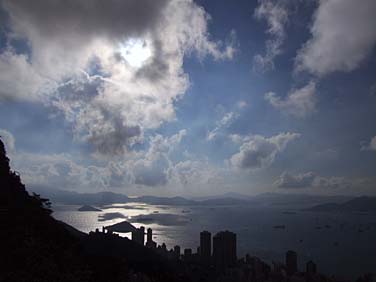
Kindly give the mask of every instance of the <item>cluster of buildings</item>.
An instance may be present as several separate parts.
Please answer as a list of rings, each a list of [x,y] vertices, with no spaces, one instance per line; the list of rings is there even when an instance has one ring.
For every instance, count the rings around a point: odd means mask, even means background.
[[[277,262],[273,262],[271,266],[257,257],[248,255],[243,258],[237,258],[237,249],[236,234],[229,231],[221,231],[212,236],[210,232],[204,230],[200,234],[200,243],[195,253],[189,248],[184,249],[182,253],[180,246],[176,246],[172,249],[168,250],[165,244],[159,245],[153,240],[153,232],[151,228],[147,228],[146,234],[144,226],[136,229],[132,233],[131,240],[148,248],[154,249],[159,254],[179,264],[184,264],[186,274],[192,277],[192,281],[240,282],[340,282],[344,282],[348,280],[339,280],[334,277],[328,277],[318,273],[316,264],[311,260],[306,263],[305,271],[299,271],[298,266],[298,256],[296,252],[291,250],[287,251],[284,263]],[[371,280],[367,277],[360,281],[376,281],[375,276],[371,276]],[[205,280],[199,280],[205,277]],[[107,230],[103,229],[103,233]]]
[[[206,231],[202,231],[200,234],[200,245],[197,249],[197,253],[193,253],[192,249],[188,248],[184,249],[183,253],[181,253],[181,249],[178,245],[168,251],[166,244],[158,245],[153,240],[153,235],[151,227],[147,229],[146,238],[146,242],[144,241],[145,237],[145,227],[141,227],[132,232],[132,241],[146,246],[146,247],[155,249],[160,254],[171,259],[180,259],[190,263],[198,263],[215,266],[216,269],[224,269],[235,266],[237,262],[236,243],[236,234],[229,231],[221,231],[212,237],[210,232]]]
[[[294,277],[294,281],[306,281],[307,276],[311,278],[309,281],[322,281],[312,278],[317,276],[317,265],[312,261],[307,262],[305,273],[298,272],[298,260],[297,253],[291,250],[287,251],[286,256],[285,263],[278,263],[274,262],[272,268],[267,264],[256,257],[252,257],[247,254],[245,258],[237,259],[237,242],[235,233],[228,231],[220,231],[212,237],[211,233],[203,230],[200,234],[200,244],[194,254],[191,248],[185,248],[182,254],[180,246],[176,246],[168,251],[166,244],[158,245],[153,241],[151,228],[147,228],[146,239],[146,244],[144,241],[145,230],[143,226],[132,232],[132,240],[147,247],[155,249],[160,254],[170,259],[182,260],[190,264],[208,267],[217,273],[221,273],[221,277],[234,281],[283,281],[288,278]],[[272,276],[274,279],[270,280]]]

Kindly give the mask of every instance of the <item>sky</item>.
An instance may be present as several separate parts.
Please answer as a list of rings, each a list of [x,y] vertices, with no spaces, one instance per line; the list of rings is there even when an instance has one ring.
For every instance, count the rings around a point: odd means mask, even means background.
[[[206,0],[193,1],[189,0],[53,0],[0,0],[0,135],[5,143],[12,165],[28,186],[84,192],[111,191],[131,195],[190,196],[213,195],[231,192],[253,195],[268,192],[334,195],[376,195],[376,17],[376,2],[372,0],[246,0],[228,1]]]

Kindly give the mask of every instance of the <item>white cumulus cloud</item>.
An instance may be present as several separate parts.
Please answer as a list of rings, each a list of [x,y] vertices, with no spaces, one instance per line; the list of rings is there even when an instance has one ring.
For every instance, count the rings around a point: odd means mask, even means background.
[[[264,95],[264,98],[275,108],[281,111],[299,118],[305,117],[310,114],[314,112],[316,108],[316,94],[315,96],[316,88],[316,83],[312,81],[303,87],[298,89],[294,89],[288,93],[287,97],[283,98],[279,97],[273,92],[269,92]]]
[[[322,76],[337,71],[351,71],[358,67],[372,51],[376,43],[376,5],[376,1],[372,0],[362,0],[358,1],[348,0],[320,0],[317,10],[313,17],[313,23],[311,29],[311,38],[307,41],[299,52],[296,58],[296,66],[297,70],[306,70],[315,75]]]
[[[258,20],[265,20],[268,27],[266,33],[271,36],[266,42],[266,50],[264,55],[258,54],[254,56],[254,70],[257,70],[263,72],[274,69],[274,58],[282,53],[282,46],[286,36],[285,31],[285,27],[288,21],[289,11],[286,1],[260,0],[259,4],[255,10],[254,17]]]
[[[231,157],[230,162],[234,167],[249,170],[253,170],[267,167],[271,165],[274,161],[277,155],[285,150],[286,146],[292,141],[300,137],[300,134],[287,132],[288,133],[282,133],[268,138],[260,135],[249,136],[244,138],[242,144],[240,145],[239,152],[235,154]]]
[[[365,145],[364,144],[361,148],[361,150],[367,150],[376,151],[376,136],[372,137],[369,143]]]

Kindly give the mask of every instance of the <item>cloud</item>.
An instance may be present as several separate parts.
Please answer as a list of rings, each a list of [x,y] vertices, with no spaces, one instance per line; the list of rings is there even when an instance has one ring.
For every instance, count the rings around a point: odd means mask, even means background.
[[[158,186],[162,186],[166,185],[168,181],[166,171],[168,164],[164,159],[160,159],[154,162],[148,161],[141,161],[136,163],[133,171],[134,183],[138,185],[149,186],[149,187]]]
[[[273,107],[285,113],[301,118],[305,117],[310,114],[314,112],[316,108],[316,99],[315,95],[316,89],[316,83],[312,81],[305,86],[299,89],[294,89],[288,93],[287,97],[284,99],[278,96],[273,92],[269,92],[264,95],[265,100],[269,102]]]
[[[207,133],[207,138],[206,136],[207,141],[211,141],[213,140],[223,133],[224,130],[230,126],[234,121],[238,119],[240,115],[242,110],[248,107],[248,103],[246,101],[240,100],[235,105],[233,110],[229,112],[225,112],[225,108],[221,105],[217,105],[217,111],[223,116],[220,120],[216,122],[216,126],[211,130]]]
[[[328,177],[320,176],[313,172],[310,172],[294,174],[286,172],[283,172],[274,184],[279,188],[286,189],[305,189],[312,188],[317,189],[321,188],[326,189],[336,189],[341,188],[345,189],[353,187],[362,185],[369,180],[363,179],[359,179],[349,180],[344,177],[330,176]]]
[[[239,116],[239,114],[234,112],[227,112],[222,118],[219,122],[218,120],[216,127],[212,130],[208,132],[207,136],[207,140],[210,141],[214,140],[220,132],[222,129],[227,127],[236,120]]]
[[[269,138],[259,135],[250,136],[243,139],[243,143],[240,145],[239,152],[233,155],[230,160],[230,163],[235,167],[243,169],[252,170],[269,167],[274,161],[276,157],[276,155],[284,151],[288,143],[300,137],[300,134],[296,133],[291,133],[281,133],[277,135],[273,136]]]
[[[93,163],[76,159],[74,155],[68,154],[51,154],[31,153],[23,151],[15,151],[14,146],[14,139],[10,133],[4,130],[0,130],[0,134],[8,148],[12,153],[11,159],[12,165],[22,176],[22,180],[28,185],[37,186],[54,187],[58,189],[88,191],[99,190],[115,189],[127,187],[132,188],[141,186],[146,187],[164,186],[168,184],[170,180],[169,172],[179,161],[173,160],[171,156],[174,152],[186,134],[186,130],[182,130],[175,134],[169,137],[164,137],[160,135],[151,136],[149,139],[149,145],[147,149],[131,153],[124,157],[114,159],[110,161],[106,160],[98,159]]]
[[[134,184],[152,187],[155,186],[162,186],[167,184],[169,180],[168,177],[168,172],[174,165],[173,161],[170,159],[170,155],[177,147],[186,134],[186,130],[182,130],[170,137],[166,138],[160,135],[153,136],[150,140],[150,145],[148,151],[144,155],[133,161],[127,162],[128,171],[131,173],[131,178]]]
[[[105,167],[86,165],[81,164],[75,161],[73,156],[69,154],[45,154],[29,153],[20,151],[14,154],[12,158],[13,167],[21,174],[22,181],[28,185],[35,186],[40,186],[53,187],[57,189],[63,189],[70,190],[83,189],[94,190],[101,189],[108,187],[108,181],[110,177],[109,170]]]
[[[337,177],[333,176],[329,177],[323,177],[317,176],[313,184],[314,187],[325,188],[331,188],[335,189],[342,188],[348,188],[356,184],[356,181],[352,182],[348,180],[344,177]]]
[[[374,27],[376,24],[376,2],[372,0],[355,1],[349,0],[332,0],[334,1],[321,0],[317,9],[313,17],[313,23],[311,29],[312,37],[307,41],[299,52],[296,58],[296,69],[300,71],[304,70],[316,75],[321,76],[337,71],[351,71],[357,68],[366,58],[372,51],[376,43],[376,30]]]
[[[204,187],[207,188],[209,184],[216,183],[223,183],[223,175],[221,175],[220,170],[216,168],[212,167],[208,160],[184,160],[176,163],[169,171],[169,178],[171,182],[180,185],[185,186],[192,185],[196,188],[200,188]]]
[[[39,102],[47,106],[57,108],[68,121],[72,123],[76,140],[90,143],[98,153],[108,155],[118,155],[129,151],[135,143],[142,141],[145,131],[156,129],[164,123],[175,119],[175,110],[174,103],[182,97],[190,85],[189,78],[183,67],[184,56],[193,54],[202,59],[208,55],[217,60],[231,59],[235,52],[235,36],[232,31],[228,40],[224,42],[211,40],[208,30],[209,16],[202,7],[190,0],[169,0],[155,1],[149,0],[101,1],[71,0],[43,1],[5,0],[3,5],[10,18],[7,36],[7,46],[0,55],[0,82],[4,86],[0,93],[0,98]],[[13,39],[23,42],[29,47],[24,50],[15,50],[12,46]]]
[[[370,87],[369,92],[370,96],[376,97],[376,83],[373,83]]]
[[[316,177],[316,175],[312,172],[310,172],[294,175],[287,172],[283,172],[280,176],[278,180],[276,181],[276,185],[280,188],[293,188],[291,189],[306,188],[312,186],[313,183]]]
[[[51,82],[41,76],[28,62],[28,57],[23,54],[14,54],[11,50],[7,50],[0,54],[0,83],[1,87],[0,92],[0,102],[3,100],[9,100],[20,99],[28,101],[36,101],[43,100],[46,93],[55,87],[53,82]]]
[[[223,175],[218,168],[212,166],[207,159],[197,159],[189,154],[190,161],[179,156],[179,147],[187,131],[181,130],[175,134],[167,137],[158,134],[147,138],[148,147],[144,150],[134,151],[124,156],[110,160],[97,158],[94,163],[87,160],[77,159],[74,155],[66,153],[62,154],[54,154],[32,153],[19,150],[15,151],[14,139],[10,133],[4,130],[0,130],[0,134],[9,152],[13,149],[11,155],[12,167],[21,174],[22,180],[26,185],[33,187],[49,187],[53,189],[58,189],[91,192],[96,191],[124,189],[132,193],[139,193],[140,188],[148,189],[161,187],[165,190],[172,188],[175,194],[177,189],[191,187],[198,190],[212,186],[218,186],[223,180]]]
[[[9,154],[15,151],[16,147],[15,146],[15,139],[13,135],[8,131],[3,129],[0,129],[0,138],[3,142],[5,146],[7,153],[8,154]]]
[[[238,104],[236,104],[239,109],[242,109],[247,107],[248,105],[249,104],[245,101],[241,100],[236,103]]]
[[[285,27],[288,21],[289,11],[286,1],[259,0],[259,4],[255,10],[254,17],[258,20],[266,20],[268,27],[266,33],[270,35],[271,38],[266,41],[266,48],[265,55],[258,54],[254,56],[254,70],[265,72],[274,69],[274,58],[282,53],[282,46],[286,36],[285,33]]]
[[[372,151],[376,151],[376,136],[374,136],[369,143],[369,144],[365,145],[364,144],[361,148],[361,150],[367,151],[366,150]]]

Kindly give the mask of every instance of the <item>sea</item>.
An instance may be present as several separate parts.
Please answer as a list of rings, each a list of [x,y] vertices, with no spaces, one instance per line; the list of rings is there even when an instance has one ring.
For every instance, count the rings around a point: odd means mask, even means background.
[[[276,262],[284,262],[286,251],[293,250],[297,252],[300,271],[305,271],[305,265],[310,259],[317,264],[319,273],[345,278],[354,279],[360,275],[371,272],[376,273],[376,213],[333,213],[298,210],[288,210],[284,207],[255,207],[246,205],[234,206],[180,206],[154,205],[139,203],[123,203],[97,207],[103,211],[96,212],[90,211],[81,212],[77,210],[81,206],[69,205],[53,205],[54,217],[86,233],[107,226],[127,220],[137,227],[153,228],[153,240],[160,244],[165,243],[169,249],[178,244],[182,250],[189,247],[195,252],[199,244],[199,233],[205,229],[213,234],[222,230],[228,230],[237,234],[237,253],[240,258],[248,253],[252,256],[256,256],[269,263]],[[130,238],[130,234],[119,233],[119,235]]]

